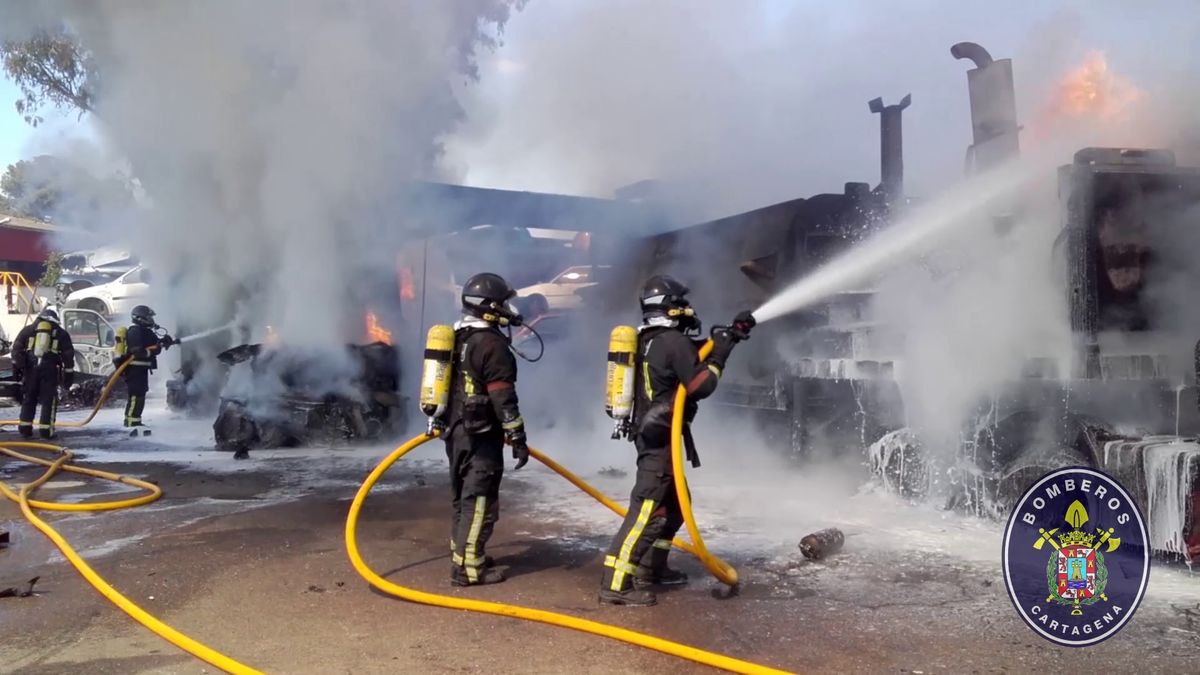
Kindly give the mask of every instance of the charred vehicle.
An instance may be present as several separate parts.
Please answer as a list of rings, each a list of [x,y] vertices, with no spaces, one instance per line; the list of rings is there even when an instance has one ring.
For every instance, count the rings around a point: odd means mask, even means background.
[[[228,367],[228,380],[213,427],[217,448],[237,452],[258,448],[287,447],[305,444],[371,440],[403,427],[405,398],[399,394],[399,360],[395,348],[381,341],[364,345],[347,345],[343,356],[346,362],[331,366],[329,362],[340,360],[325,352],[308,352],[286,348],[270,349],[258,344],[237,346],[220,354],[220,361]]]
[[[1177,240],[1200,232],[1200,170],[1177,166],[1172,153],[1158,150],[1087,148],[1059,170],[1060,236],[1050,252],[1059,269],[1074,342],[1067,368],[1043,354],[1029,354],[1024,371],[982,402],[965,423],[952,465],[924,453],[918,434],[906,427],[905,401],[899,383],[903,334],[871,317],[872,289],[848,289],[809,310],[759,326],[755,338],[778,349],[757,349],[733,362],[713,402],[753,413],[772,437],[796,457],[809,456],[816,448],[859,449],[883,484],[907,496],[933,496],[979,515],[1002,516],[1026,487],[1050,469],[1073,465],[1093,466],[1112,473],[1130,489],[1147,515],[1154,549],[1189,557],[1200,555],[1200,423],[1195,385],[1200,367],[1200,326],[1175,325],[1161,297],[1146,291],[1147,279],[1172,277],[1175,284],[1200,283],[1200,264],[1180,254]],[[636,282],[658,272],[675,273],[689,280],[703,315],[717,319],[757,306],[855,242],[886,226],[903,204],[900,113],[909,103],[908,97],[897,107],[871,101],[871,111],[882,113],[883,178],[878,188],[852,183],[841,193],[791,201],[601,250],[612,271],[584,293],[592,306],[616,310],[634,296]],[[968,73],[974,140],[967,157],[969,172],[986,171],[1018,153],[1011,61],[995,61],[978,45],[960,42],[951,52],[976,64]]]

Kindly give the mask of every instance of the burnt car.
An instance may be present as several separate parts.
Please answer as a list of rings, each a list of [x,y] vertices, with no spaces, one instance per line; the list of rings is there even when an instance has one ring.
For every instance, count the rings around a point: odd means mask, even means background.
[[[228,368],[228,377],[213,427],[218,450],[239,452],[259,448],[289,447],[319,443],[373,440],[403,427],[405,397],[398,394],[400,375],[397,349],[383,342],[362,345],[346,345],[343,352],[309,351],[289,347],[269,348],[259,344],[242,345],[222,352],[217,358]]]

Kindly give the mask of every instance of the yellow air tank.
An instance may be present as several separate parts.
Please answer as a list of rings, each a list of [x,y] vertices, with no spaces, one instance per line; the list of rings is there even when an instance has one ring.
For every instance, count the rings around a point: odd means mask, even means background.
[[[455,337],[453,327],[446,325],[434,325],[428,331],[425,349],[420,394],[420,404],[422,412],[429,418],[428,432],[432,433],[437,424],[437,420],[445,414],[449,400],[453,356]]]
[[[633,411],[634,387],[634,358],[637,347],[637,332],[635,328],[623,325],[615,327],[611,332],[607,358],[606,413],[616,421],[612,438],[617,439],[629,433],[629,422]]]
[[[115,334],[114,357],[119,360],[123,360],[127,352],[127,348],[126,337],[128,328],[124,326],[116,328]]]

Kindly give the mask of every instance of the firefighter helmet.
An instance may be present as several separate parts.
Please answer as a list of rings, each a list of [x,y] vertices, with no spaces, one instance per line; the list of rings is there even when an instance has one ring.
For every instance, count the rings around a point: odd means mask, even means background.
[[[154,318],[156,313],[150,307],[143,305],[138,305],[133,308],[131,312],[131,320],[136,324],[148,327],[152,327],[156,325]]]
[[[700,323],[686,296],[691,291],[688,287],[670,275],[654,275],[644,285],[639,298],[644,321],[655,319],[661,320],[665,319],[674,326],[699,329]]]
[[[45,308],[38,316],[39,319],[51,322],[58,325],[61,322],[57,311],[51,308]]]
[[[511,305],[510,301],[516,296],[516,292],[506,280],[494,273],[480,273],[469,278],[463,287],[461,299],[463,311],[467,314],[501,326],[514,325],[521,325],[522,318]]]

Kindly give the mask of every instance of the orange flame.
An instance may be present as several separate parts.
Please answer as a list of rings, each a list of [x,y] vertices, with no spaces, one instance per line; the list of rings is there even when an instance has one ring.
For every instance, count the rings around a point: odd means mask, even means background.
[[[1103,53],[1094,51],[1087,54],[1083,63],[1068,74],[1058,85],[1049,107],[1053,117],[1074,119],[1091,118],[1105,121],[1112,120],[1129,111],[1131,107],[1143,98],[1144,93],[1129,80],[1111,71]]]
[[[366,336],[369,342],[382,342],[389,345],[393,345],[391,332],[383,328],[380,324],[376,314],[369,312],[365,316],[366,324]]]

